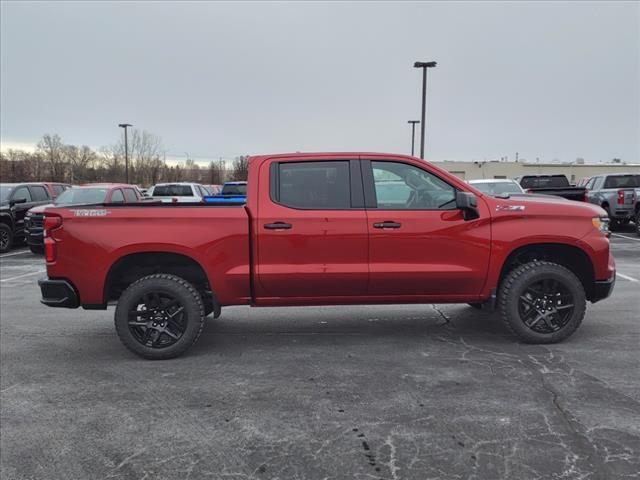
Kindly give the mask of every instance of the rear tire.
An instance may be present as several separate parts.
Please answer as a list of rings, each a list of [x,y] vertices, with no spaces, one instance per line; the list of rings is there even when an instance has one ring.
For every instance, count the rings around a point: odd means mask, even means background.
[[[571,336],[580,325],[584,317],[586,309],[586,296],[582,284],[575,274],[563,266],[545,261],[533,261],[517,267],[508,274],[501,284],[499,298],[499,306],[504,324],[519,340],[526,343],[543,344],[559,342]]]
[[[4,223],[0,223],[0,253],[5,253],[11,250],[13,243],[13,233],[10,227]]]
[[[29,248],[32,253],[37,255],[41,255],[44,254],[44,247],[42,246],[34,245],[30,245]]]
[[[192,346],[198,338],[204,326],[204,306],[199,292],[187,281],[177,276],[168,274],[154,274],[142,278],[130,285],[122,294],[117,305],[115,315],[115,325],[118,336],[128,350],[146,359],[167,359],[179,356]]]

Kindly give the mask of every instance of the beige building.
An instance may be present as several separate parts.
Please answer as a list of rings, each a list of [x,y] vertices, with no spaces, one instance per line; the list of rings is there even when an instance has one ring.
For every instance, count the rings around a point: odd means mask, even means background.
[[[469,162],[447,161],[435,161],[434,164],[465,180],[489,178],[512,178],[525,175],[548,174],[565,174],[571,183],[578,183],[582,178],[607,173],[631,173],[640,174],[640,164],[629,164],[615,163],[597,164],[575,163],[536,163],[505,161],[487,161]]]

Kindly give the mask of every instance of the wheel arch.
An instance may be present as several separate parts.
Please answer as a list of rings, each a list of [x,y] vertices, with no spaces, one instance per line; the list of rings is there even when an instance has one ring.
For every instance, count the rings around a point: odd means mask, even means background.
[[[4,224],[7,225],[13,232],[14,226],[14,222],[11,216],[7,214],[0,214],[0,224]]]
[[[213,294],[206,271],[199,262],[190,256],[185,254],[167,251],[147,251],[126,254],[120,257],[112,263],[105,278],[103,293],[104,304],[118,299],[124,290],[135,281],[145,276],[160,273],[165,273],[175,275],[191,283],[204,296]]]
[[[498,284],[498,291],[503,280],[511,270],[522,264],[537,260],[549,261],[564,266],[575,274],[581,282],[589,300],[592,298],[594,288],[595,276],[595,271],[593,263],[588,253],[579,247],[572,245],[560,243],[546,242],[544,243],[534,243],[522,245],[516,248],[508,254],[503,263],[501,269]]]

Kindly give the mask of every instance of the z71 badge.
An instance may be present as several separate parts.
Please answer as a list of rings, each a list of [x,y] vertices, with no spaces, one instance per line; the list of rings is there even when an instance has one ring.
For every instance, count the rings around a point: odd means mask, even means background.
[[[496,211],[523,211],[525,210],[525,206],[521,205],[497,205],[496,207]]]
[[[98,217],[105,216],[111,213],[111,212],[105,209],[72,209],[69,211],[73,212],[74,216],[79,217]]]

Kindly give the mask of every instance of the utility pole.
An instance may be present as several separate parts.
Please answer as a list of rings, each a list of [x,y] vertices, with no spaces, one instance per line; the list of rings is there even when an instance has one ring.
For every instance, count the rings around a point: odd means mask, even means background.
[[[421,127],[421,139],[420,158],[424,160],[425,142],[425,127],[426,105],[426,98],[427,76],[427,69],[436,67],[437,63],[438,62],[433,61],[429,62],[414,62],[414,68],[423,68],[422,97],[422,104]]]
[[[122,124],[118,124],[118,126],[124,129],[125,147],[125,169],[126,183],[129,184],[129,173],[128,150],[128,140],[127,129],[128,127],[132,127],[133,125],[125,123],[120,123]]]
[[[411,124],[412,131],[411,142],[411,155],[414,156],[414,152],[415,132],[415,125],[421,121],[417,120],[409,120],[408,123]]]

